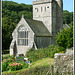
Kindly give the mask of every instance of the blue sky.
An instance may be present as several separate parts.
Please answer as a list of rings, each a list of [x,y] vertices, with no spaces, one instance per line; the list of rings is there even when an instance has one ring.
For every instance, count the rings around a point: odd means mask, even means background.
[[[63,10],[69,10],[67,11],[72,12],[73,10],[73,2],[74,4],[73,0],[63,0]],[[28,4],[32,4],[32,1],[36,1],[34,0],[8,0],[6,1],[11,1],[16,2],[20,4],[21,3]]]

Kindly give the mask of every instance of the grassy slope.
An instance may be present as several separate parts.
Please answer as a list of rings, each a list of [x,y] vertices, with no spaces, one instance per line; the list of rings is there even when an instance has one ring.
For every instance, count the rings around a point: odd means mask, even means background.
[[[53,65],[54,63],[54,59],[52,58],[45,58],[40,60],[39,60],[35,62],[33,62],[31,67],[36,67],[42,65],[40,66],[49,65]]]
[[[26,70],[28,70],[32,68],[40,66],[44,66],[49,65],[49,66],[54,64],[54,59],[52,58],[46,58],[39,60],[35,62],[31,63],[31,67],[26,69]],[[6,71],[1,74],[9,73],[11,71]],[[11,72],[16,72],[25,70],[25,69],[21,69],[23,70],[13,71]]]

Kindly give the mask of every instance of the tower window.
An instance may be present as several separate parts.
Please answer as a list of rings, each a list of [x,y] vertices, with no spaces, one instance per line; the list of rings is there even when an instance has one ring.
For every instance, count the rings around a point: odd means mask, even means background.
[[[38,13],[38,9],[37,7],[37,11]]]
[[[46,12],[46,8],[45,6],[45,10]]]
[[[38,8],[35,8],[37,12],[38,12]]]
[[[22,26],[23,27],[19,27],[18,32],[18,45],[21,46],[28,46],[28,29]]]
[[[41,6],[41,8],[41,13],[43,10]]]

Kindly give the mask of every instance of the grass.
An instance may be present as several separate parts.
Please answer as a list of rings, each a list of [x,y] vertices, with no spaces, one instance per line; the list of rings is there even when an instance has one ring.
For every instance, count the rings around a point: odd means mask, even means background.
[[[33,62],[31,67],[36,67],[41,65],[42,66],[50,65],[54,65],[54,58],[44,58],[35,62]]]
[[[44,72],[46,69],[43,69],[43,72],[42,69],[39,68],[39,65],[41,68],[42,66],[48,66],[49,67],[50,65],[54,65],[54,58],[43,58],[44,59],[38,60],[38,61],[31,63],[31,67],[25,69],[17,70],[17,71],[5,71],[5,72],[2,72],[2,75],[20,75],[20,74],[25,72],[26,75],[29,75],[29,73],[31,73],[30,75],[35,75],[35,74],[37,72],[38,74],[40,69],[41,70],[40,72],[41,74],[40,75],[45,75],[47,72]],[[70,75],[70,74],[66,74],[66,75]],[[32,71],[34,74],[32,74]],[[45,74],[42,74],[44,72]],[[48,68],[48,70],[47,71],[50,69]],[[36,71],[36,69],[38,70]],[[57,74],[60,75],[60,74]],[[30,72],[28,73],[28,72]],[[35,68],[36,67],[36,68]],[[35,71],[36,71],[36,72]],[[35,73],[34,72],[35,72]],[[23,74],[24,75],[24,74]],[[72,75],[73,75],[73,74]]]

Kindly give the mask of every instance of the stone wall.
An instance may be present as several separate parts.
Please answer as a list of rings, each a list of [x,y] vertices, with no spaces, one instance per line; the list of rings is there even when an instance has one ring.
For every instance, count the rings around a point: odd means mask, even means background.
[[[51,43],[51,37],[47,37],[43,36],[45,37],[35,37],[35,42],[37,46],[37,48],[43,48],[48,47]]]
[[[56,53],[54,57],[55,58],[54,69],[55,72],[64,73],[69,73],[73,72],[73,65],[74,67],[73,60],[74,62],[73,57],[73,50],[72,52],[68,53],[70,52],[62,53]]]

